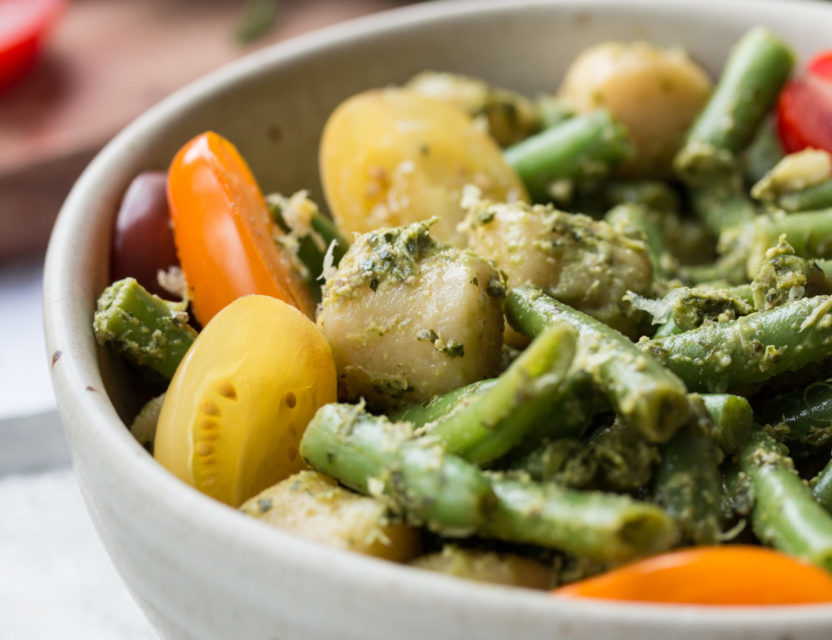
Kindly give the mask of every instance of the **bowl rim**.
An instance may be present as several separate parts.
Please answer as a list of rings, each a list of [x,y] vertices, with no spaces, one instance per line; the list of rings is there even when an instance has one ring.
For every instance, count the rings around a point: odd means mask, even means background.
[[[94,200],[97,189],[107,183],[107,167],[134,146],[148,128],[152,129],[230,85],[258,76],[264,69],[291,64],[293,60],[431,22],[465,17],[474,13],[517,12],[517,0],[456,0],[449,2],[412,5],[359,18],[311,32],[251,53],[210,73],[170,95],[130,123],[100,151],[78,179],[62,207],[51,236],[44,268],[44,324],[49,362],[62,421],[73,446],[94,447],[101,455],[121,462],[112,469],[131,491],[141,492],[174,517],[212,523],[213,535],[245,546],[270,564],[289,564],[311,574],[323,575],[349,589],[359,582],[380,587],[396,582],[399,596],[413,602],[434,600],[437,592],[461,606],[484,607],[494,611],[521,611],[545,620],[590,618],[615,624],[636,622],[666,629],[693,624],[704,633],[709,630],[765,628],[773,623],[789,625],[795,632],[832,624],[832,605],[806,605],[753,607],[665,605],[625,602],[560,599],[533,590],[474,583],[327,547],[261,524],[209,498],[167,473],[134,439],[127,429],[113,429],[121,421],[105,393],[84,393],[85,388],[104,389],[94,350],[90,309],[81,307],[76,294],[84,291],[84,283],[77,279],[81,269],[65,269],[65,265],[78,263],[77,254],[93,243],[85,231],[85,204]],[[832,7],[807,0],[754,0],[755,10],[774,13],[784,10],[832,18]],[[523,0],[522,7],[577,7],[595,10],[623,5],[617,0]],[[672,14],[693,5],[682,0],[633,0],[626,5],[638,11],[652,10]],[[739,10],[723,0],[699,0],[695,9],[730,13]]]

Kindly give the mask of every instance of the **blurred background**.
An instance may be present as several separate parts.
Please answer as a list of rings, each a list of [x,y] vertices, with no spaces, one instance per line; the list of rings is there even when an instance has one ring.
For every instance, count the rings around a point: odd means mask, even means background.
[[[0,0],[0,515],[0,638],[154,638],[154,633],[125,590],[97,540],[74,480],[51,389],[42,334],[41,305],[42,264],[51,226],[73,182],[99,149],[127,123],[170,93],[225,63],[281,40],[337,22],[407,4],[400,0]]]

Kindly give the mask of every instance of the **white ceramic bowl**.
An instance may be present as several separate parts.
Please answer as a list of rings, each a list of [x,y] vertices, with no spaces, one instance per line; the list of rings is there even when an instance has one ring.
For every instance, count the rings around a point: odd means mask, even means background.
[[[474,584],[322,547],[262,525],[196,492],[164,471],[130,436],[119,415],[131,410],[129,382],[113,360],[97,352],[91,328],[95,297],[107,284],[109,236],[118,201],[132,177],[145,168],[164,168],[182,143],[202,130],[215,129],[236,143],[267,190],[309,189],[320,198],[316,161],[318,139],[327,114],[344,98],[365,88],[401,81],[425,67],[469,73],[530,94],[555,87],[570,59],[585,46],[607,39],[646,39],[660,45],[681,44],[715,73],[731,45],[750,25],[765,24],[787,39],[803,57],[832,45],[832,5],[787,1],[620,2],[597,0],[431,3],[379,15],[315,33],[258,53],[223,69],[173,95],[126,128],[92,162],[67,199],[53,233],[46,264],[45,307],[48,350],[61,415],[71,443],[78,480],[97,529],[122,577],[155,626],[166,636],[180,638],[375,639],[477,639],[720,638],[832,638],[832,606],[753,609],[710,609],[562,601],[528,590]]]

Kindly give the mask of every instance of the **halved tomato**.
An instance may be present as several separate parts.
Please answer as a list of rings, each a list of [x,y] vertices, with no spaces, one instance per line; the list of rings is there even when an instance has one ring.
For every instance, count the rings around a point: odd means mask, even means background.
[[[778,131],[785,150],[790,153],[809,147],[821,149],[832,152],[832,51],[826,51],[819,54],[810,61],[803,76],[792,80],[786,85],[781,93],[777,107],[777,121]]]

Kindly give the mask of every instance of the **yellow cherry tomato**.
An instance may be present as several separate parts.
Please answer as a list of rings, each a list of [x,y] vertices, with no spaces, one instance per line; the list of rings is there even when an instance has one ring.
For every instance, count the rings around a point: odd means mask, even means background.
[[[440,221],[432,230],[432,235],[440,240],[463,246],[466,238],[456,228],[466,214],[459,202],[463,187],[472,183],[480,188],[484,197],[498,201],[529,200],[524,185],[513,169],[506,163],[496,142],[474,121],[457,106],[404,89],[389,88],[364,92],[349,99],[336,109],[325,126],[320,149],[320,171],[328,205],[341,231],[363,233],[377,228],[404,225],[438,216]]]
[[[237,299],[222,310],[203,329],[179,366],[170,384],[160,415],[155,438],[154,455],[161,464],[182,480],[220,501],[236,507],[253,495],[305,467],[297,449],[306,425],[320,406],[336,400],[336,373],[330,346],[317,326],[295,307],[270,296],[252,295]]]

